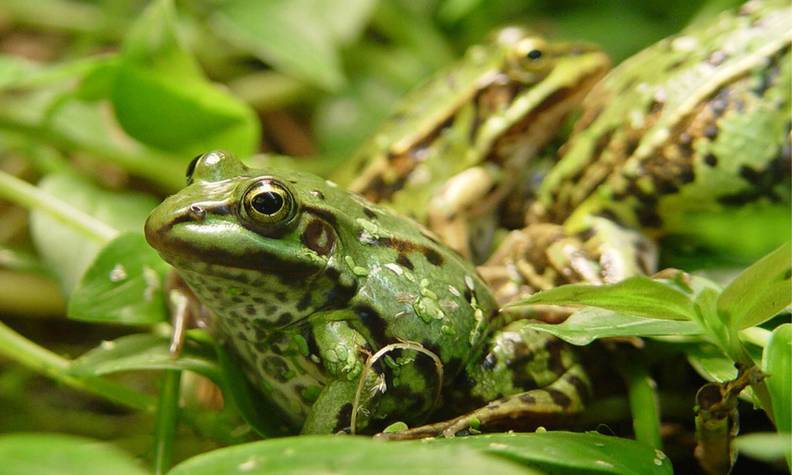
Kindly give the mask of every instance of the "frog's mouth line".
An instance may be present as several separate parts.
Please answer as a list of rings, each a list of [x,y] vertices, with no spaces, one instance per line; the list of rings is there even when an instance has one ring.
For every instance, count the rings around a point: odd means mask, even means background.
[[[253,251],[230,252],[221,246],[204,244],[197,245],[190,241],[171,235],[172,227],[153,230],[147,227],[146,232],[146,238],[150,245],[156,249],[167,262],[172,263],[176,258],[183,263],[195,262],[230,268],[244,269],[259,272],[264,272],[292,278],[302,278],[322,271],[325,267],[318,262],[314,263],[296,259],[289,259],[288,254],[296,256],[299,254],[286,252],[279,254],[267,251],[264,247]]]

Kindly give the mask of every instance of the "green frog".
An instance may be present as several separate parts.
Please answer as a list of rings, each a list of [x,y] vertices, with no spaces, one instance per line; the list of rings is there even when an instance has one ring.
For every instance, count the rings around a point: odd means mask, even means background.
[[[502,199],[523,179],[529,162],[556,133],[561,123],[609,68],[609,60],[602,51],[583,43],[549,42],[515,26],[497,31],[490,42],[471,47],[457,64],[438,74],[406,96],[395,111],[335,178],[338,183],[374,202],[381,203],[426,225],[451,247],[467,257],[481,257],[488,253],[495,212]]]
[[[660,237],[682,235],[685,242],[721,246],[722,252],[735,253],[727,246],[730,240],[745,247],[747,241],[757,241],[759,255],[775,247],[789,230],[790,176],[790,93],[792,89],[792,30],[789,26],[792,8],[786,1],[754,1],[654,44],[616,67],[594,88],[583,103],[583,113],[567,143],[562,147],[560,160],[542,180],[536,200],[528,208],[525,229],[513,232],[480,270],[494,288],[500,304],[516,297],[569,282],[610,283],[640,273],[651,273],[656,265],[654,242]],[[728,231],[712,235],[718,219]],[[747,217],[754,219],[749,226],[738,224]]]
[[[442,433],[453,436],[473,424],[489,427],[520,416],[544,416],[579,412],[590,383],[574,353],[560,341],[515,322],[501,321],[493,296],[472,265],[413,220],[379,206],[320,177],[291,170],[251,169],[224,152],[211,152],[196,158],[188,169],[188,186],[162,203],[151,214],[145,226],[147,240],[178,273],[204,305],[213,313],[218,334],[238,354],[251,381],[304,433],[377,432],[396,420],[415,425],[434,420],[446,421],[409,432],[406,437]]]

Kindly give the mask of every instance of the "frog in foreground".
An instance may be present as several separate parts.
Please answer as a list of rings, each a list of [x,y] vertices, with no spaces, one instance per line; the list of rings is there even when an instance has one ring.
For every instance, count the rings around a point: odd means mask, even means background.
[[[520,321],[506,324],[500,320],[494,298],[473,267],[418,224],[313,175],[291,171],[249,169],[237,159],[223,152],[211,152],[196,158],[188,170],[188,186],[153,210],[146,224],[146,238],[177,271],[205,306],[215,314],[218,333],[238,354],[251,381],[304,433],[377,432],[396,420],[412,426],[434,420],[452,419],[414,430],[405,436],[453,435],[473,425],[496,426],[517,417],[535,416],[539,418],[580,411],[589,382],[570,347],[549,336],[529,329]]]

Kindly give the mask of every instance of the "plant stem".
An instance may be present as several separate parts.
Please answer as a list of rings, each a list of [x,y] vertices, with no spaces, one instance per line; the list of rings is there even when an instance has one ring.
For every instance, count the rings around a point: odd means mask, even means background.
[[[629,402],[631,410],[635,435],[637,440],[656,449],[662,449],[662,441],[660,433],[660,419],[654,381],[650,377],[644,362],[629,354],[618,363],[619,369],[627,385]]]
[[[97,395],[126,407],[147,412],[153,413],[156,406],[154,398],[130,389],[122,385],[95,375],[77,373],[72,370],[70,360],[63,358],[23,337],[4,324],[0,321],[0,354],[46,376],[75,389]]]
[[[179,398],[180,394],[181,370],[164,370],[156,419],[154,455],[154,474],[159,475],[165,474],[170,467],[172,460],[173,442],[179,414]]]
[[[0,197],[4,198],[19,205],[32,210],[41,210],[57,220],[89,238],[101,244],[105,244],[118,235],[118,231],[84,212],[71,206],[60,200],[53,197],[36,187],[7,173],[0,171]]]

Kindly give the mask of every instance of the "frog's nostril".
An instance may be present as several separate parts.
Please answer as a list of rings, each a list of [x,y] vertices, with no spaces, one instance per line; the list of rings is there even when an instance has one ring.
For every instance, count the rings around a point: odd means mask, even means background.
[[[204,208],[198,205],[191,205],[188,209],[188,213],[191,219],[195,221],[202,221],[206,215],[206,212]]]

